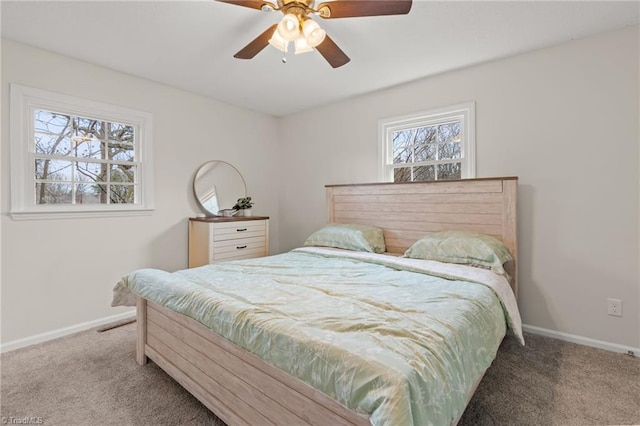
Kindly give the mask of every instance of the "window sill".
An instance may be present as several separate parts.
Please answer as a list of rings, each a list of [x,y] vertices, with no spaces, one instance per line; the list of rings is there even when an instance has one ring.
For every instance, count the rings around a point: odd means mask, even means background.
[[[105,209],[97,210],[58,210],[14,211],[10,212],[11,218],[16,221],[27,220],[69,219],[86,218],[99,218],[112,217],[135,216],[148,216],[152,214],[154,210],[153,208],[138,208],[134,209],[129,209],[109,210]]]

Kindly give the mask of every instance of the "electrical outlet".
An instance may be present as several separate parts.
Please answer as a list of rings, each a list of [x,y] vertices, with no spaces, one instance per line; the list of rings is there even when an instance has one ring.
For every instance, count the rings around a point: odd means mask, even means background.
[[[608,315],[617,316],[623,316],[622,311],[623,303],[622,305],[622,300],[609,298],[608,300],[607,311]]]

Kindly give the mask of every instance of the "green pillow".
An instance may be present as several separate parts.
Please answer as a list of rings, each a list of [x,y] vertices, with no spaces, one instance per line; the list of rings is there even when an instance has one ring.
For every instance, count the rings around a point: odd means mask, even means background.
[[[512,260],[513,258],[506,246],[496,238],[483,234],[460,231],[444,231],[429,234],[417,241],[405,252],[405,257],[421,259],[483,267],[499,274],[505,274],[503,264]]]
[[[354,224],[346,224],[330,223],[314,233],[305,241],[304,246],[319,246],[339,248],[350,250],[369,252],[382,253],[386,250],[383,233],[382,229],[370,226]]]

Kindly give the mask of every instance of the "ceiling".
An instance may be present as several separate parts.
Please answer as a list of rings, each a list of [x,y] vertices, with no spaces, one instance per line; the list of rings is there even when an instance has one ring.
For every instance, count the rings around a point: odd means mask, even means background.
[[[525,52],[593,34],[639,23],[640,2],[582,1],[437,1],[415,0],[409,15],[325,20],[315,18],[352,61],[346,65],[333,70],[318,52],[296,55],[288,52],[286,65],[281,62],[282,53],[269,45],[252,60],[236,60],[233,55],[281,17],[281,12],[268,13],[209,0],[197,1],[8,1],[1,2],[2,36],[14,40],[113,69],[207,96],[232,105],[281,116],[459,68]]]

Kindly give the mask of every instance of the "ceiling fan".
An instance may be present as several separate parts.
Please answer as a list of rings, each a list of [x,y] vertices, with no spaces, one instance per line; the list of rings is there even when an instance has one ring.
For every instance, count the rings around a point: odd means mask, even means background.
[[[234,55],[237,59],[251,59],[261,51],[269,44],[286,53],[290,42],[294,42],[295,54],[309,52],[316,48],[334,69],[347,63],[351,60],[320,27],[310,16],[315,14],[324,19],[406,14],[411,10],[412,0],[334,0],[321,3],[314,9],[315,0],[277,0],[277,5],[265,0],[217,0],[217,1],[269,12],[276,10],[280,11],[285,15],[278,24],[274,24]],[[287,62],[284,56],[282,62]]]

